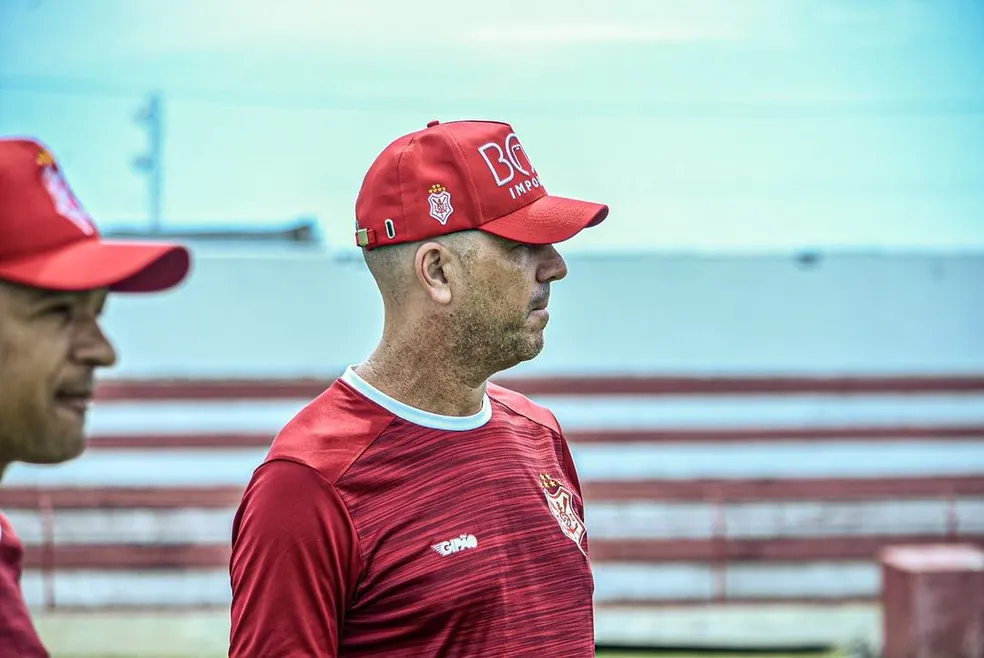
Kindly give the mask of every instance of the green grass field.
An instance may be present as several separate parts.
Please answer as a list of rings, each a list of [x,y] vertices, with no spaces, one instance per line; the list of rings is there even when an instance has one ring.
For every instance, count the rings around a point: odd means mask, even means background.
[[[840,658],[844,655],[840,653],[769,653],[761,654],[757,653],[739,652],[687,653],[650,651],[617,651],[600,651],[596,654],[597,658],[729,658]],[[70,655],[61,654],[52,656],[54,658],[78,658]],[[101,656],[100,658],[120,658],[121,654]],[[90,655],[85,658],[95,658]]]
[[[36,612],[35,621],[54,658],[197,658],[225,658],[228,654],[228,613],[223,608],[192,613],[170,610],[105,611],[98,613],[65,610]],[[631,650],[603,647],[597,651],[596,658],[845,658],[848,652],[824,651],[675,651]],[[133,651],[131,647],[140,647],[140,651]]]
[[[742,651],[688,652],[638,651],[603,651],[596,653],[597,658],[844,658],[844,653],[838,652],[814,653],[816,652],[788,653],[770,652],[762,653]]]
[[[836,653],[797,653],[793,654],[769,652],[765,654],[744,652],[727,652],[723,651],[708,653],[689,653],[646,651],[627,652],[621,651],[600,651],[595,655],[599,658],[725,658],[729,657],[737,658],[840,658],[844,654]]]
[[[841,654],[831,653],[815,653],[805,654],[801,653],[787,654],[770,653],[766,654],[748,653],[727,653],[723,652],[705,653],[666,653],[658,651],[646,652],[601,651],[596,654],[598,658],[726,658],[730,656],[744,658],[840,658]],[[77,658],[74,656],[59,654],[51,658]],[[111,654],[100,658],[120,658],[121,654]],[[91,655],[84,658],[93,658]]]

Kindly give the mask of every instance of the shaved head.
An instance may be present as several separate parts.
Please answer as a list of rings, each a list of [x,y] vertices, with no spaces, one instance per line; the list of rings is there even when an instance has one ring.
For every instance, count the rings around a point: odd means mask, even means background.
[[[387,304],[392,296],[402,297],[415,280],[414,265],[416,253],[426,241],[419,241],[381,247],[370,250],[363,250],[364,260]],[[462,231],[428,240],[427,243],[438,243],[457,256],[462,262],[467,264],[481,246],[482,235],[477,231]]]
[[[363,254],[366,264],[380,291],[384,297],[389,296],[392,292],[409,283],[413,275],[413,269],[414,255],[419,243],[405,243],[396,245],[382,247],[371,250],[364,250]]]

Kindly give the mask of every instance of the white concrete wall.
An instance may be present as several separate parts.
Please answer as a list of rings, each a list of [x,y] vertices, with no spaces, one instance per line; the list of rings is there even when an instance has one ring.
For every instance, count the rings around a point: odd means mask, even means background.
[[[583,255],[568,258],[572,274],[554,289],[547,348],[539,359],[516,370],[530,374],[644,373],[837,374],[984,373],[984,255],[957,257],[844,255],[823,259],[811,270],[790,257]],[[374,348],[382,309],[361,261],[319,254],[199,253],[192,278],[180,291],[151,298],[116,297],[108,309],[107,326],[123,357],[114,377],[330,377]],[[984,461],[981,440],[810,442],[573,445],[584,483],[594,479],[855,477],[978,474]],[[795,427],[980,424],[984,399],[978,392],[910,395],[686,397],[578,399],[544,396],[569,430],[599,427]],[[598,637],[601,642],[777,646],[819,641],[843,643],[857,637],[878,638],[875,606],[808,607],[793,613],[790,606],[598,609]],[[243,484],[264,449],[208,450],[102,450],[57,467],[14,465],[5,479],[5,486],[174,486],[180,484]],[[942,532],[949,509],[943,500],[736,504],[725,509],[731,533],[749,537],[867,533]],[[275,431],[304,400],[226,402],[106,402],[95,406],[91,427],[99,436]],[[223,568],[175,572],[89,571],[58,574],[55,583],[59,605],[150,602],[228,605],[228,581]],[[728,566],[725,584],[731,597],[873,595],[880,582],[873,560],[840,562],[744,563]],[[57,536],[134,542],[217,541],[227,532],[232,509],[164,512],[69,512],[56,518]],[[709,563],[599,563],[596,577],[600,601],[710,596],[719,578]],[[599,537],[704,536],[710,533],[710,507],[698,502],[632,501],[620,506],[602,502],[589,522]],[[207,645],[218,655],[227,636],[223,612],[201,627],[175,622],[158,645],[179,654],[176,637],[192,637],[199,656]],[[40,615],[41,630],[53,645],[79,647],[92,619],[54,614]],[[979,531],[983,499],[961,499],[953,509],[963,531]],[[42,574],[29,569],[24,578],[25,594],[35,607],[45,599]],[[40,538],[40,522],[35,512],[14,515],[30,546]]]
[[[519,373],[739,373],[810,374],[983,372],[984,368],[984,255],[834,255],[821,258],[813,267],[804,267],[793,256],[605,255],[582,254],[569,257],[570,276],[554,287],[547,347],[538,359],[515,369]],[[358,253],[345,252],[344,257],[315,253],[234,253],[211,250],[198,252],[193,275],[181,290],[151,298],[116,297],[108,310],[107,325],[122,354],[113,377],[287,377],[332,375],[371,352],[381,327],[381,304]]]

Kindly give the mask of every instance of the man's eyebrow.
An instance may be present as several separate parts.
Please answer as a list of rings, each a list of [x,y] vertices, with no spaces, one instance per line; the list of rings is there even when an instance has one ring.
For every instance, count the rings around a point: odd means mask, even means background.
[[[77,294],[69,291],[62,291],[43,289],[29,289],[32,301],[42,302],[54,299],[73,297]]]
[[[67,291],[62,291],[46,289],[39,289],[25,288],[26,296],[25,300],[30,308],[36,308],[55,301],[74,302],[78,299],[78,293]]]

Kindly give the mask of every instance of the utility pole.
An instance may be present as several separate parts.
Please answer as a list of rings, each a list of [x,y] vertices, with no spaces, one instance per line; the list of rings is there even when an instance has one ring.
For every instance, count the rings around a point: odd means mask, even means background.
[[[148,151],[134,159],[134,167],[143,174],[147,176],[148,187],[150,234],[158,234],[161,229],[162,219],[163,165],[162,159],[163,137],[163,111],[162,94],[153,92],[148,98],[146,104],[139,109],[135,117],[136,122],[144,126],[148,135]]]

